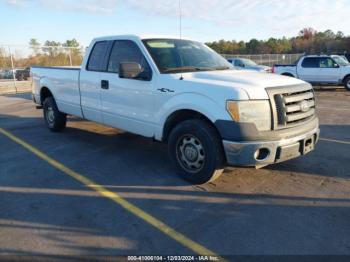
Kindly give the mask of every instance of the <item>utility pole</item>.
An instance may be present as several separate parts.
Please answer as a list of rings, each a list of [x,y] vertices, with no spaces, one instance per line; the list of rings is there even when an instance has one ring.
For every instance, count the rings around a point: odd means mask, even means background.
[[[11,61],[12,72],[13,80],[15,91],[16,95],[17,93],[17,88],[16,84],[15,71],[14,65],[13,58],[10,46],[8,47]]]

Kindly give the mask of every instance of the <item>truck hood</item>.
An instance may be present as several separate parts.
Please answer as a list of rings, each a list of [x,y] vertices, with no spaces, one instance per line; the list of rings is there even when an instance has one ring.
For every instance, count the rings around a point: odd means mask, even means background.
[[[274,87],[279,87],[295,85],[305,84],[305,82],[295,78],[273,74],[267,73],[261,73],[252,71],[236,70],[224,70],[222,71],[214,71],[202,72],[186,73],[182,74],[185,81],[190,81],[214,85],[215,86],[222,86],[229,87],[233,89],[240,89],[246,92],[250,99],[269,99],[265,88]]]
[[[247,66],[243,68],[239,68],[243,70],[249,70],[260,71],[264,72],[262,71],[266,71],[270,69],[271,69],[271,67],[262,65],[257,65],[253,66]]]

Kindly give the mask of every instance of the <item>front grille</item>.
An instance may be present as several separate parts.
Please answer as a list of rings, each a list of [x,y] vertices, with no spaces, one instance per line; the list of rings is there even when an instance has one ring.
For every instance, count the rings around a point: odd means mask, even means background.
[[[300,85],[296,86],[277,88],[273,88],[267,89],[269,94],[274,116],[274,129],[280,129],[290,127],[295,125],[300,124],[309,120],[315,116],[315,102],[314,93],[312,87],[308,85]]]

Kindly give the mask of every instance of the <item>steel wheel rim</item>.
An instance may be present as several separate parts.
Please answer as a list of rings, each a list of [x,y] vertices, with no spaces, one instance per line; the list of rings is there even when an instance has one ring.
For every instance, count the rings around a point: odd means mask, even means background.
[[[54,111],[52,107],[50,106],[49,106],[46,111],[46,115],[47,121],[51,124],[53,124],[55,119]]]
[[[347,88],[350,89],[350,80],[348,80],[347,83]]]
[[[190,134],[188,134],[183,136],[178,140],[176,148],[176,153],[178,161],[183,169],[190,173],[194,174],[199,172],[203,169],[205,162],[205,151],[203,146],[201,142],[198,138]]]

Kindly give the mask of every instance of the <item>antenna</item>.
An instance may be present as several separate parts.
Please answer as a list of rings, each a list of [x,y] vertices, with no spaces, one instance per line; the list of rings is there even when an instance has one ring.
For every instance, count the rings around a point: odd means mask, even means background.
[[[182,39],[182,4],[181,0],[179,0],[179,29],[180,39]]]
[[[179,28],[180,40],[182,40],[182,4],[181,0],[179,0]],[[183,62],[181,57],[180,55],[181,67],[183,66]],[[184,78],[183,79],[183,75],[182,72],[179,80],[183,80]]]

